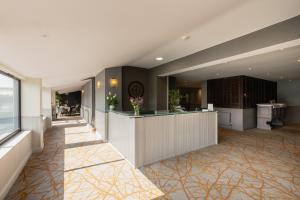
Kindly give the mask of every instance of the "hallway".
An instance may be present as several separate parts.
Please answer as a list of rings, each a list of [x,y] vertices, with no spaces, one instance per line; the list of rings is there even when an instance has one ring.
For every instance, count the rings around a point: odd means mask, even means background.
[[[117,199],[154,199],[158,197],[165,199],[266,199],[300,199],[300,125],[288,126],[270,132],[256,129],[243,132],[229,131],[222,128],[219,133],[219,144],[180,156],[146,166],[141,169],[135,169],[114,150],[109,144],[100,142],[95,133],[89,131],[87,124],[78,118],[53,122],[54,126],[45,134],[45,148],[42,153],[33,155],[8,195],[6,199]]]
[[[46,132],[45,137],[45,147],[42,153],[38,154],[33,154],[18,179],[15,183],[6,199],[53,199],[57,200],[64,199],[103,199],[107,198],[122,199],[128,196],[138,199],[149,199],[154,198],[162,194],[159,189],[144,176],[140,171],[135,169],[116,152],[110,145],[99,140],[95,133],[89,131],[87,124],[82,120],[78,118],[65,118],[67,119],[53,122],[53,128]]]

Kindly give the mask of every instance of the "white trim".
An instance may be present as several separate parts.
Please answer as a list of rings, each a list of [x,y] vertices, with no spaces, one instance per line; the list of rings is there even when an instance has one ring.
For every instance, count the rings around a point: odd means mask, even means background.
[[[1,63],[0,64],[0,70],[11,75],[16,77],[17,78],[21,80],[24,80],[25,78],[25,77],[14,71],[7,66]]]
[[[5,197],[8,193],[11,188],[21,173],[27,162],[31,156],[32,154],[32,150],[22,161],[19,166],[9,180],[2,190],[0,195],[0,199],[4,199]]]

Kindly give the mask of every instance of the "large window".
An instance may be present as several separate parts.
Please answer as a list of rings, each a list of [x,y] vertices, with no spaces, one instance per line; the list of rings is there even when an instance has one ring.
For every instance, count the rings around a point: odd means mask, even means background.
[[[0,144],[17,132],[20,130],[20,81],[17,79],[0,71]]]

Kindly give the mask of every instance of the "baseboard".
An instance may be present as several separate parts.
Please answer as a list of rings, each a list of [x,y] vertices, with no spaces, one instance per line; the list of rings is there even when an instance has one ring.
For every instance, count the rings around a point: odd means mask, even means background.
[[[32,150],[22,161],[19,166],[10,179],[4,187],[4,188],[1,189],[0,194],[0,198],[1,200],[5,198],[5,197],[8,193],[11,188],[21,173],[27,162],[32,154]]]

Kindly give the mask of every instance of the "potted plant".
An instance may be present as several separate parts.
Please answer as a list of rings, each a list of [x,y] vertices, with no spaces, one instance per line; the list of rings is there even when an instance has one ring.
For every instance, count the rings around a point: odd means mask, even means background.
[[[140,112],[140,107],[142,106],[143,102],[143,98],[141,97],[130,97],[130,99],[129,99],[133,108],[134,112],[135,117],[136,116],[139,116]]]
[[[110,111],[114,110],[117,105],[118,105],[118,101],[117,96],[115,93],[113,96],[111,92],[109,92],[106,98],[107,100],[108,106],[109,104],[109,109]]]
[[[179,90],[176,90],[172,89],[174,90],[169,90],[169,109],[171,112],[175,112],[180,105],[180,100],[181,96]]]

